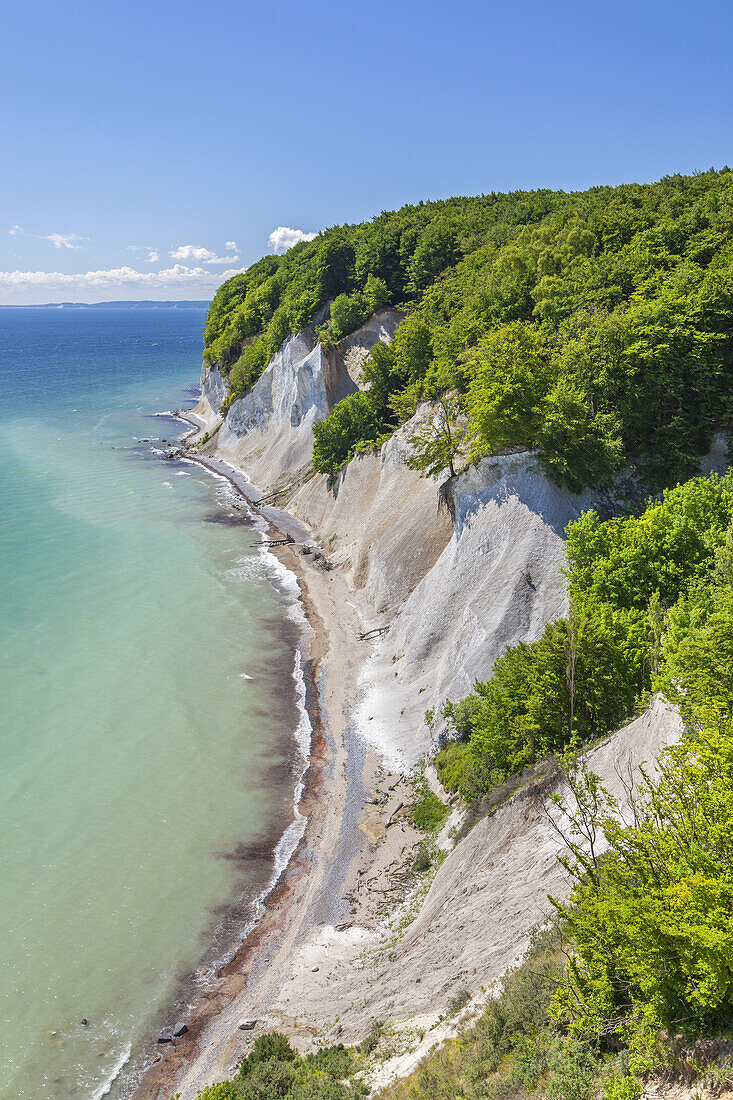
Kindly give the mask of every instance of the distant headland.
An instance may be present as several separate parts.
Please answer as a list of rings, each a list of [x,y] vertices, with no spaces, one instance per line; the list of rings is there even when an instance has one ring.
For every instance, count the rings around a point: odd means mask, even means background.
[[[108,301],[92,303],[72,302],[36,304],[0,304],[0,308],[29,309],[84,309],[107,308],[150,308],[154,309],[171,308],[185,309],[190,308],[205,308],[209,306],[209,300],[155,301],[151,300],[133,301]]]

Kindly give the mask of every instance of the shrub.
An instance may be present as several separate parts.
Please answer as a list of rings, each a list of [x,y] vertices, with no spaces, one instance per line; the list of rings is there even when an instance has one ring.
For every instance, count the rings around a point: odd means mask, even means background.
[[[416,826],[424,831],[433,832],[439,831],[449,812],[449,808],[423,783],[417,801],[411,806],[411,816]]]
[[[578,1034],[594,1032],[625,1015],[644,1025],[697,1034],[727,1023],[733,1011],[733,983],[731,977],[733,882],[730,853],[733,848],[733,725],[721,720],[664,752],[658,784],[645,777],[634,798],[633,825],[622,824],[614,813],[615,805],[592,777],[582,772],[569,779],[578,802],[592,810],[583,814],[590,826],[566,811],[576,838],[568,837],[570,855],[565,863],[575,879],[569,904],[555,903],[572,933],[579,959],[569,967],[569,984],[556,1000],[556,1014]],[[610,849],[602,859],[580,841],[590,828],[603,831]],[[587,790],[597,791],[589,801]]]
[[[339,468],[353,456],[355,448],[366,440],[376,440],[384,429],[384,421],[368,393],[357,393],[349,396],[338,403],[329,417],[314,424],[313,466],[315,470],[333,476]]]
[[[362,295],[352,296],[341,294],[332,303],[330,312],[331,318],[328,332],[331,340],[338,341],[358,328],[367,314],[367,308]]]
[[[197,1093],[197,1100],[239,1100],[240,1095],[234,1082],[222,1082],[205,1088]],[[171,1100],[176,1100],[180,1094],[176,1094]]]
[[[384,1026],[381,1021],[374,1021],[368,1035],[359,1046],[359,1050],[364,1054],[371,1054],[376,1047],[383,1032]]]
[[[426,843],[422,843],[417,850],[413,860],[411,869],[413,874],[418,875],[423,874],[431,868],[433,861],[432,849],[430,845]]]
[[[297,1055],[286,1036],[276,1031],[259,1036],[256,1040],[250,1053],[243,1059],[239,1069],[239,1078],[242,1079],[247,1076],[261,1063],[273,1060],[288,1062],[296,1059]]]

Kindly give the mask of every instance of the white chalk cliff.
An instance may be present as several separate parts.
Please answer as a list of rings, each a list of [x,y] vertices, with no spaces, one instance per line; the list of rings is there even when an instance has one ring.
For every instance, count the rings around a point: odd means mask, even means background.
[[[309,329],[285,342],[250,393],[233,403],[206,449],[243,469],[262,491],[282,490],[277,503],[308,525],[325,551],[347,574],[367,627],[388,626],[365,663],[356,720],[364,734],[397,770],[412,766],[424,755],[436,733],[424,721],[425,710],[468,694],[476,677],[484,680],[508,645],[539,638],[547,623],[567,612],[564,537],[566,525],[595,503],[592,493],[569,494],[547,478],[535,453],[526,450],[492,456],[450,479],[421,477],[406,465],[411,436],[434,411],[426,404],[376,452],[361,453],[331,482],[311,469],[313,425],[360,384],[360,365],[376,340],[388,340],[400,318],[394,311],[382,311],[327,356]],[[437,872],[417,918],[390,952],[377,952],[368,984],[362,981],[364,950],[379,944],[379,934],[356,926],[339,930],[325,924],[303,948],[302,967],[272,1005],[270,1021],[279,1024],[300,1016],[316,1030],[341,1016],[344,1041],[361,1039],[374,1019],[420,1022],[421,1038],[404,1064],[397,1058],[385,1063],[382,1083],[408,1070],[431,1044],[450,1033],[437,1020],[459,990],[489,986],[525,952],[531,930],[547,913],[547,892],[564,898],[569,884],[556,856],[563,846],[547,817],[546,791],[538,788],[517,794],[484,819],[455,846]],[[633,772],[679,738],[683,727],[678,712],[657,697],[646,713],[588,753],[590,765],[623,801],[618,764]],[[219,424],[224,382],[218,370],[206,368],[197,412],[211,429]],[[552,788],[567,794],[558,775]]]
[[[359,385],[360,364],[377,340],[389,340],[401,316],[394,310],[382,310],[327,355],[309,328],[286,341],[251,391],[231,405],[209,449],[219,457],[244,469],[260,490],[285,489],[277,503],[308,524],[333,559],[347,571],[369,626],[389,625],[365,667],[360,715],[365,731],[394,764],[411,765],[427,750],[431,734],[423,720],[426,709],[467,694],[476,678],[487,678],[496,659],[509,645],[538,638],[547,623],[566,611],[563,539],[566,525],[593,504],[592,494],[572,495],[550,482],[532,451],[491,456],[451,480],[447,494],[450,507],[438,508],[438,489],[445,478],[424,478],[406,466],[410,438],[432,411],[426,404],[377,452],[360,454],[343,469],[333,484],[311,470],[313,425]],[[217,369],[204,368],[198,414],[213,428],[223,398],[224,380]]]

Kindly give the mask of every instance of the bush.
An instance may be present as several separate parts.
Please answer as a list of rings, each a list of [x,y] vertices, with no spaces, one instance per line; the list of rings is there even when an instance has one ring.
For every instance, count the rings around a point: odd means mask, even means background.
[[[368,392],[350,395],[338,403],[329,417],[314,424],[313,470],[333,476],[341,466],[352,457],[357,447],[365,441],[376,441],[384,429],[384,421]]]
[[[358,1081],[352,1085],[344,1082],[354,1068],[353,1052],[341,1044],[321,1049],[302,1058],[291,1046],[286,1036],[274,1032],[258,1036],[248,1056],[244,1058],[234,1081],[220,1083],[209,1087],[199,1094],[201,1100],[324,1100],[365,1100],[369,1090]]]
[[[240,1095],[234,1082],[222,1082],[205,1088],[197,1093],[197,1100],[239,1100]],[[176,1100],[180,1094],[176,1094],[171,1100]]]
[[[575,815],[565,812],[577,839],[568,836],[569,858],[566,864],[575,881],[568,905],[555,904],[572,932],[579,960],[570,964],[568,986],[556,997],[556,1014],[577,1034],[597,1033],[619,1018],[639,1019],[640,1025],[699,1034],[728,1023],[733,1012],[733,985],[730,968],[733,934],[730,918],[733,902],[733,726],[724,720],[664,752],[658,784],[644,778],[634,798],[633,825],[624,825],[614,813],[615,805],[592,777],[581,772],[569,781],[580,804],[592,808],[584,817],[605,834],[610,849],[601,859],[579,841],[590,829]]]
[[[418,848],[413,859],[411,870],[414,875],[418,875],[423,874],[429,870],[433,864],[432,846],[426,843],[422,843]]]
[[[367,315],[367,308],[362,295],[350,296],[341,293],[332,303],[330,312],[331,318],[328,333],[331,340],[338,341],[358,328]]]
[[[239,1078],[242,1079],[247,1076],[261,1063],[273,1060],[288,1062],[296,1059],[297,1055],[286,1036],[277,1032],[272,1032],[260,1036],[256,1039],[252,1049],[248,1056],[243,1059],[239,1069]]]
[[[442,826],[449,812],[449,808],[424,784],[419,793],[419,799],[411,806],[411,817],[418,828],[428,832],[437,832]]]
[[[362,1042],[359,1046],[359,1050],[364,1054],[371,1054],[376,1047],[383,1031],[383,1025],[381,1021],[374,1021],[369,1034]]]

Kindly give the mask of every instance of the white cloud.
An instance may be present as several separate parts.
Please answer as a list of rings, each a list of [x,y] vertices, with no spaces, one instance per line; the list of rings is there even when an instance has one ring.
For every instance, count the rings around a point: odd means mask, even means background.
[[[136,253],[144,252],[147,253],[146,262],[149,263],[158,263],[160,258],[158,250],[151,246],[127,245],[124,250]]]
[[[73,233],[69,234],[52,233],[47,235],[43,235],[39,238],[53,243],[54,247],[58,249],[73,249],[81,247],[79,242],[89,239]]]
[[[236,241],[229,241],[225,242],[225,249],[232,251],[236,251],[238,247]]]
[[[216,265],[232,263],[236,263],[240,257],[234,255],[232,256],[220,257],[213,252],[201,246],[187,245],[181,245],[168,253],[173,260],[186,262],[195,261],[210,265]]]
[[[27,233],[25,229],[18,225],[13,225],[8,231],[10,235],[17,236],[21,235],[30,237],[39,240],[43,240],[51,242],[55,248],[62,249],[74,249],[80,247],[80,243],[89,239],[73,233],[69,234],[53,233],[47,235],[31,233]],[[128,246],[134,250],[136,246]]]
[[[0,271],[0,286],[37,285],[42,284],[64,287],[142,285],[170,285],[188,282],[201,282],[210,285],[215,285],[227,278],[240,273],[240,269],[217,273],[210,272],[200,267],[191,268],[180,264],[176,264],[171,267],[157,272],[142,272],[128,266],[80,273],[70,273],[35,271]]]
[[[62,294],[67,301],[77,293],[85,297],[74,300],[99,300],[100,296],[108,298],[110,290],[122,297],[130,297],[125,291],[134,291],[134,296],[146,296],[151,292],[166,291],[175,293],[182,290],[190,297],[207,297],[226,279],[240,273],[242,269],[232,269],[219,273],[197,267],[176,264],[163,270],[143,272],[128,266],[78,273],[35,271],[0,271],[0,291],[5,290],[16,300],[50,301]]]
[[[318,235],[315,233],[306,233],[299,229],[294,229],[287,227],[279,226],[269,234],[269,244],[274,253],[284,253],[301,241],[309,241],[314,239]]]

